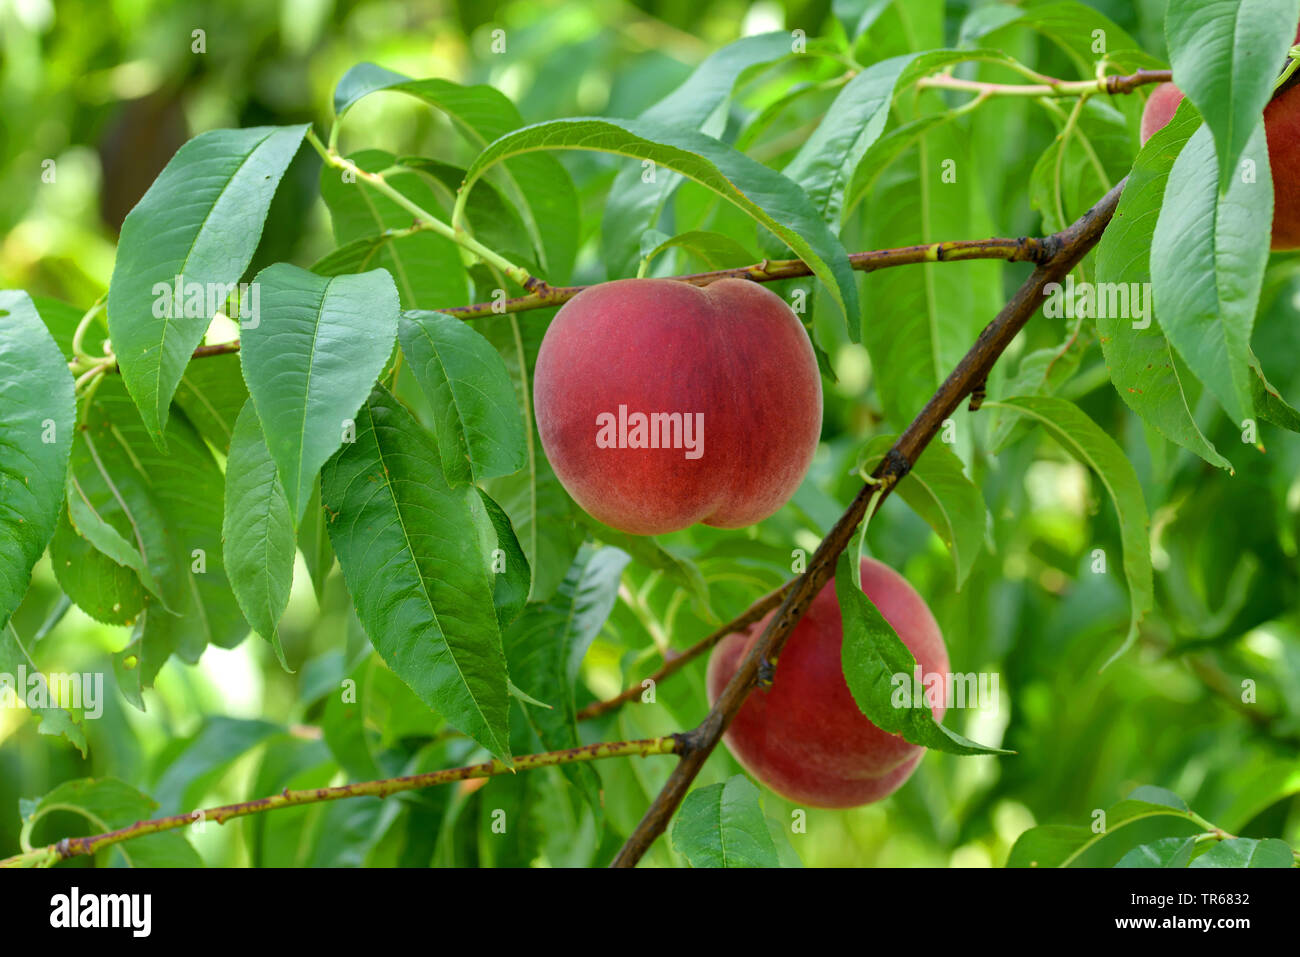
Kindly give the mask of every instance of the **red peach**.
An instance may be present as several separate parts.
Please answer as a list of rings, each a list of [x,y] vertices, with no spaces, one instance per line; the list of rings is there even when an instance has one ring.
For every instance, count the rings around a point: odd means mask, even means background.
[[[844,678],[841,661],[843,626],[833,580],[823,587],[787,641],[778,658],[771,688],[752,691],[725,735],[724,742],[742,766],[771,790],[798,804],[828,808],[848,808],[881,800],[902,786],[921,760],[925,750],[877,727],[859,709]],[[946,694],[949,660],[941,631],[924,600],[901,575],[877,560],[866,558],[861,565],[863,589],[913,654],[925,675],[942,674]],[[716,700],[770,620],[771,614],[745,632],[729,635],[712,651],[706,684],[711,703]],[[945,709],[941,701],[931,710],[938,721]]]
[[[589,287],[562,307],[547,330],[537,358],[534,386],[536,417],[545,454],[564,487],[589,514],[612,527],[635,534],[660,534],[702,523],[727,529],[750,525],[773,514],[793,495],[809,466],[820,435],[822,406],[820,374],[809,338],[797,317],[780,297],[750,280],[724,279],[703,287],[668,279],[626,279]]]

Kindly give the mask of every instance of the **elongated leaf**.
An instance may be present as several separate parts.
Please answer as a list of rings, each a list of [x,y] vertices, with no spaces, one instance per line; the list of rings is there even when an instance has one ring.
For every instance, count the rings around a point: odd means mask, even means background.
[[[85,756],[87,745],[81,721],[69,712],[58,706],[60,702],[43,700],[42,693],[51,690],[48,681],[36,687],[30,684],[32,676],[43,675],[31,657],[29,651],[11,622],[0,625],[0,686],[0,703],[7,708],[28,708],[37,721],[39,733],[54,736],[62,735]],[[82,697],[83,710],[90,711],[92,704]],[[27,675],[27,682],[20,682],[19,675]],[[103,701],[99,700],[95,706],[102,709]],[[11,693],[17,701],[7,700]],[[83,693],[89,693],[91,689],[83,689]]]
[[[949,548],[954,561],[957,589],[961,588],[985,543],[987,511],[982,492],[965,474],[963,461],[950,449],[941,443],[932,443],[895,490],[931,527]],[[873,438],[864,449],[859,462],[859,471],[870,471],[882,460],[895,441],[895,436],[884,435]]]
[[[97,779],[87,778],[64,782],[37,800],[20,800],[20,813],[25,826],[34,828],[41,819],[52,812],[70,812],[85,818],[87,834],[95,834],[127,826],[153,817],[160,805],[118,778]],[[201,867],[203,862],[186,838],[183,830],[173,830],[144,836],[112,846],[101,852],[103,861],[120,857],[131,867]]]
[[[1285,426],[1286,422],[1266,408],[1257,408],[1256,395],[1263,375],[1250,343],[1270,242],[1267,226],[1273,217],[1267,146],[1262,121],[1258,123],[1245,153],[1256,163],[1258,182],[1235,177],[1222,197],[1218,191],[1217,167],[1210,130],[1204,126],[1194,134],[1174,164],[1165,193],[1177,200],[1164,203],[1152,240],[1151,269],[1155,300],[1164,332],[1192,371],[1212,392],[1237,426],[1255,413]]]
[[[777,848],[762,809],[759,790],[744,775],[735,775],[726,782],[697,788],[688,794],[675,818],[672,834],[673,847],[694,867],[751,867],[774,868],[780,866]]]
[[[652,121],[573,118],[535,124],[496,140],[479,155],[467,172],[465,190],[494,165],[514,157],[545,150],[576,149],[614,153],[650,161],[684,175],[741,209],[785,242],[812,267],[846,317],[858,316],[857,288],[846,252],[800,189],[789,180],[710,137]]]
[[[524,468],[516,473],[487,481],[484,486],[508,515],[532,570],[531,600],[544,600],[555,591],[573,560],[583,537],[576,520],[578,509],[559,482],[544,455],[532,416],[532,376],[537,354],[545,329],[545,323],[510,314],[477,327],[502,356],[514,387],[519,408],[525,410],[527,460]]]
[[[681,249],[689,252],[705,262],[710,270],[714,270],[745,265],[757,261],[758,257],[733,238],[719,233],[693,230],[658,242],[642,256],[648,263],[671,249]]]
[[[1125,652],[1137,639],[1139,624],[1152,605],[1154,598],[1150,547],[1148,537],[1148,514],[1140,481],[1130,461],[1115,441],[1073,404],[1059,397],[1015,397],[987,403],[991,406],[1013,410],[1041,424],[1071,454],[1094,471],[1109,493],[1118,515],[1123,553],[1123,568],[1130,595],[1130,627],[1122,644],[1107,664]]]
[[[527,456],[524,425],[505,363],[490,343],[464,322],[442,313],[409,312],[402,315],[399,330],[402,348],[417,381],[433,408],[435,430],[444,473],[449,483],[455,485],[510,474],[526,466]]]
[[[1114,865],[1119,868],[1180,868],[1187,867],[1196,844],[1196,837],[1170,837],[1159,839],[1149,844],[1140,845],[1127,853]]]
[[[166,607],[166,600],[149,567],[147,554],[140,540],[129,541],[101,515],[82,488],[74,475],[70,475],[67,502],[67,519],[76,532],[106,556],[118,564],[134,570],[145,588]]]
[[[175,651],[194,663],[210,643],[229,649],[245,638],[249,629],[232,594],[222,561],[222,505],[224,480],[213,454],[183,414],[173,416],[167,427],[168,453],[161,452],[144,426],[119,376],[106,376],[97,390],[83,429],[79,430],[72,453],[71,471],[89,506],[147,559],[150,572],[166,600],[166,608],[146,594],[145,613],[138,622],[144,647],[134,654],[150,664],[142,674],[151,674]]]
[[[295,526],[301,519],[319,469],[344,441],[346,427],[365,400],[391,353],[396,336],[399,311],[397,292],[387,271],[378,270],[355,276],[322,277],[288,264],[276,264],[258,274],[262,303],[260,324],[243,332],[240,359],[267,445],[278,468]]]
[[[175,402],[198,431],[222,455],[228,455],[236,421],[248,398],[248,393],[237,353],[204,357],[201,361],[192,362],[183,375],[176,391]]]
[[[785,168],[784,174],[803,187],[824,219],[833,224],[839,223],[845,190],[863,157],[884,131],[895,95],[923,76],[965,59],[1006,59],[991,51],[935,51],[927,53],[909,53],[874,63],[853,77],[839,93],[817,128]]]
[[[342,248],[313,267],[313,271],[326,276],[384,268],[393,276],[404,309],[435,309],[464,304],[468,298],[466,274],[457,245],[449,239],[427,230],[403,234],[412,224],[412,213],[362,179],[348,181],[334,168],[324,167],[321,173],[321,195],[330,211],[334,237]],[[416,172],[391,172],[396,162],[394,155],[380,150],[365,150],[348,158],[366,172],[386,172],[386,183],[435,216],[442,212],[438,198],[428,182]]]
[[[677,89],[642,113],[640,119],[718,135],[725,124],[725,108],[742,71],[792,54],[791,35],[784,33],[769,33],[740,39],[718,50],[705,59]],[[656,223],[682,178],[666,171],[657,171],[653,180],[646,183],[641,165],[629,165],[621,169],[609,191],[602,222],[601,251],[608,275],[614,278],[631,274],[637,265],[640,237]]]
[[[1190,867],[1197,868],[1291,868],[1296,864],[1290,846],[1278,839],[1259,840],[1248,838],[1234,838],[1221,841],[1191,862]]]
[[[1148,864],[1135,864],[1134,851],[1143,846],[1166,848],[1164,841],[1180,841],[1197,836],[1206,830],[1206,825],[1181,802],[1167,803],[1163,796],[1169,792],[1146,795],[1157,797],[1156,801],[1138,799],[1143,788],[1106,810],[1104,830],[1096,831],[1089,827],[1050,826],[1033,828],[1023,833],[1013,845],[1006,867],[1081,867],[1152,866]]]
[[[334,554],[329,540],[324,509],[321,505],[319,479],[315,485],[305,513],[298,529],[297,541],[311,578],[318,603],[322,601],[326,582],[334,564]]]
[[[49,547],[52,569],[60,588],[80,609],[96,621],[117,625],[132,624],[144,607],[145,591],[140,575],[128,565],[116,562],[76,532],[71,524],[65,508],[60,515],[54,536]]]
[[[287,669],[277,625],[288,603],[296,551],[293,518],[284,488],[263,436],[252,401],[246,403],[236,422],[227,463],[223,532],[225,567],[235,596],[252,629],[271,643],[282,666]]]
[[[509,759],[507,720],[508,697],[505,659],[494,601],[491,554],[483,554],[484,542],[496,536],[484,534],[485,509],[475,487],[452,488],[444,482],[434,441],[387,391],[379,386],[358,413],[356,439],[338,452],[322,471],[321,499],[331,514],[329,533],[359,618],[374,647],[394,671],[430,707],[504,761]]]
[[[545,603],[528,606],[505,635],[504,642],[512,679],[526,692],[544,699],[551,708],[525,707],[527,717],[547,751],[578,747],[574,686],[581,661],[607,619],[617,599],[620,578],[630,556],[612,546],[595,549],[584,544],[554,596]],[[589,765],[566,765],[563,772],[586,799],[598,817],[601,813],[599,778]]]
[[[73,381],[60,350],[42,322],[30,298],[23,292],[0,291],[0,627],[7,621],[27,591],[32,569],[54,534],[62,503],[76,416]]]
[[[174,753],[152,789],[163,814],[180,813],[194,808],[215,782],[233,761],[284,730],[283,726],[268,721],[215,716],[207,720],[199,732]]]
[[[524,216],[538,260],[552,284],[568,282],[579,244],[579,204],[577,192],[565,168],[552,156],[520,156],[506,164],[502,184],[509,199]],[[470,143],[478,149],[525,124],[513,103],[501,92],[487,85],[464,86],[442,79],[412,79],[365,62],[347,71],[335,91],[335,111],[340,117],[360,99],[373,92],[389,90],[414,96],[445,113]],[[427,306],[433,309],[446,304],[438,303]]]
[[[487,521],[480,524],[484,532],[490,529],[495,534],[484,546],[484,551],[492,557],[492,570],[494,577],[494,603],[499,625],[503,631],[521,614],[527,602],[531,586],[531,571],[527,559],[506,513],[487,493],[479,489],[479,495],[486,513]]]
[[[1167,13],[1165,27],[1174,81],[1205,118],[1218,159],[1216,182],[1219,189],[1226,189],[1242,156],[1256,152],[1250,144],[1296,32],[1300,15],[1300,0],[1201,0],[1195,3],[1170,3]]]
[[[876,388],[888,420],[900,429],[916,415],[961,358],[982,327],[1003,304],[1002,263],[966,263],[958,269],[936,261],[902,269],[886,269],[867,274],[863,281],[864,299],[868,304],[861,316],[861,340],[870,353]],[[881,179],[862,210],[868,221],[864,239],[869,248],[885,248],[941,241],[949,235],[988,235],[994,232],[976,177],[960,171],[979,165],[970,141],[952,127],[936,126]],[[945,177],[944,168],[950,162],[956,171],[955,181]],[[870,150],[862,164],[872,162]],[[887,304],[885,312],[874,304]]]
[[[209,131],[184,144],[124,222],[107,303],[108,327],[121,372],[154,441],[162,443],[172,397],[195,347],[199,345],[215,311],[220,309],[252,260],[276,187],[306,134],[307,125]],[[173,295],[179,277],[184,283],[184,301],[178,303]],[[190,289],[202,290],[202,303],[189,300]]]
[[[1130,308],[1128,316],[1113,314],[1124,311],[1107,309],[1096,320],[1112,384],[1125,403],[1162,435],[1218,467],[1231,470],[1231,465],[1204,435],[1193,416],[1161,322],[1154,321],[1148,295],[1142,317]],[[1160,206],[1176,156],[1201,122],[1193,107],[1182,106],[1172,121],[1146,144],[1134,165],[1117,210],[1097,249],[1097,275],[1099,288],[1127,288],[1130,300],[1135,290],[1145,297],[1151,277],[1150,254]]]
[[[844,622],[842,662],[845,679],[860,709],[876,726],[888,732],[899,734],[909,742],[933,749],[961,755],[1010,753],[999,749],[987,747],[965,738],[936,722],[929,706],[895,708],[893,676],[900,674],[911,676],[916,668],[916,660],[889,623],[860,588],[854,562],[846,550],[837,564],[835,587]]]

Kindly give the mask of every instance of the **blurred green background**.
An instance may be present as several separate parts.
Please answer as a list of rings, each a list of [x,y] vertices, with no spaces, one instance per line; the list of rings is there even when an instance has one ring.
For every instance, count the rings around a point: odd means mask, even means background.
[[[1253,453],[1221,425],[1211,435],[1239,467],[1231,478],[1147,435],[1108,385],[1098,346],[1091,339],[1065,392],[1121,442],[1139,470],[1152,514],[1158,608],[1146,620],[1140,645],[1102,673],[1127,624],[1127,597],[1118,576],[1090,573],[1094,548],[1120,561],[1112,504],[1093,476],[1036,433],[992,457],[981,442],[960,449],[991,507],[990,548],[959,592],[946,548],[901,501],[891,499],[870,530],[871,552],[900,569],[929,600],[946,634],[955,671],[997,672],[1002,700],[991,711],[950,713],[949,723],[969,737],[1019,752],[1003,759],[929,755],[908,785],[884,803],[848,812],[814,812],[792,843],[805,865],[1001,866],[1018,834],[1037,823],[1083,823],[1142,783],[1176,790],[1202,815],[1246,835],[1300,839],[1300,619],[1297,614],[1300,441],[1266,431],[1267,456]],[[326,131],[333,83],[362,59],[409,74],[492,84],[515,100],[526,122],[575,115],[633,116],[671,91],[710,53],[743,35],[793,29],[846,42],[830,1],[784,4],[735,0],[556,3],[240,0],[216,4],[165,0],[0,0],[0,285],[86,307],[107,288],[120,222],[182,141],[209,128],[311,122]],[[301,567],[281,637],[295,673],[287,675],[255,636],[233,651],[210,648],[197,668],[169,662],[141,714],[115,692],[107,657],[127,644],[129,630],[96,624],[74,608],[64,616],[47,559],[14,623],[46,671],[106,671],[106,714],[87,724],[88,759],[60,739],[40,736],[26,712],[0,709],[0,857],[18,850],[18,803],[73,777],[116,775],[155,796],[165,813],[259,796],[282,788],[465,763],[476,756],[369,655],[337,573],[318,599]],[[190,836],[210,865],[581,863],[607,859],[668,772],[670,760],[601,764],[610,823],[603,839],[564,801],[529,810],[534,839],[520,861],[495,846],[476,822],[523,797],[516,780],[432,791],[391,802],[353,801],[281,812]],[[899,428],[883,414],[866,351],[819,327],[839,381],[828,385],[823,450],[794,504],[766,523],[738,533],[699,528],[666,539],[698,561],[722,621],[789,575],[793,548],[810,552],[856,490],[855,457],[868,437]],[[953,124],[975,156],[973,232],[948,239],[1043,232],[1025,183],[1057,131],[1048,112],[1018,102],[994,104]],[[660,646],[685,647],[711,629],[702,611],[660,576],[635,568],[584,672],[592,695],[607,696],[655,667]],[[725,137],[777,169],[804,140],[831,98],[840,67],[823,62],[751,79],[738,88]],[[252,268],[283,260],[308,265],[333,248],[328,214],[318,195],[319,158],[304,148],[285,177]],[[340,145],[430,155],[463,165],[472,155],[433,110],[396,96],[373,96],[350,114]],[[1300,270],[1281,257],[1271,269],[1255,345],[1290,402],[1300,402]],[[583,730],[593,740],[681,730],[705,713],[702,663],[659,688],[662,708],[633,707]],[[600,211],[618,166],[604,155],[559,154],[580,190],[585,236],[574,281],[607,279],[599,242]],[[981,39],[1056,77],[1084,75],[1059,46],[1032,31],[1006,28]],[[1155,57],[1164,57],[1161,1],[1092,3]],[[909,188],[888,170],[844,236],[848,249],[874,248],[890,191]],[[887,14],[851,49],[861,64],[914,48]],[[1065,320],[1038,320],[1003,366],[1067,338]],[[978,3],[948,3],[941,41],[954,46]],[[52,814],[37,828],[36,841],[85,832],[84,821]],[[882,323],[899,304],[885,284],[863,287]],[[1111,111],[1128,125],[1119,152],[1136,153],[1135,99]],[[1008,290],[1025,276],[1025,267],[993,265],[981,274]],[[738,769],[720,749],[700,782],[722,780]],[[359,705],[341,705],[331,693],[345,677],[357,681]],[[966,303],[976,330],[993,312],[974,292]],[[768,816],[788,822],[789,807],[767,794]],[[1241,702],[1241,680],[1256,681],[1258,702]],[[806,93],[769,114],[764,112],[794,87]],[[648,862],[677,862],[662,841]],[[506,53],[491,52],[495,29],[505,30]],[[206,53],[192,53],[193,31],[202,29]],[[41,182],[43,163],[53,160],[56,183]]]

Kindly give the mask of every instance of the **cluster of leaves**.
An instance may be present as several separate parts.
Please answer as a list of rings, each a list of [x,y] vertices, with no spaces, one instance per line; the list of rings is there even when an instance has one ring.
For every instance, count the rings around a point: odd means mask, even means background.
[[[1064,452],[1094,472],[1115,508],[1075,553],[1119,548],[1128,611],[1115,615],[1120,590],[1108,576],[1079,588],[1079,601],[1105,616],[1088,640],[1111,660],[1137,641],[1157,600],[1145,503],[1202,496],[1199,460],[1227,469],[1223,446],[1247,418],[1294,429],[1300,419],[1264,376],[1250,344],[1256,315],[1283,297],[1267,288],[1268,162],[1261,129],[1229,122],[1263,110],[1297,0],[1270,0],[1248,26],[1170,4],[1170,58],[1191,102],[1133,161],[1138,98],[1080,97],[1068,113],[1050,101],[960,102],[918,82],[944,71],[999,81],[1030,70],[1012,51],[1044,39],[1040,69],[1124,72],[1157,65],[1119,25],[1069,0],[984,5],[953,26],[943,2],[844,2],[826,40],[776,33],[744,38],[712,54],[675,90],[634,118],[586,117],[525,124],[515,104],[493,87],[405,77],[367,63],[348,71],[333,93],[335,124],[374,93],[399,93],[444,115],[462,141],[429,157],[366,149],[340,155],[300,125],[207,131],[183,146],[125,221],[103,311],[10,292],[0,294],[0,620],[20,608],[35,564],[47,550],[61,593],[96,620],[133,629],[113,664],[119,689],[136,708],[169,658],[195,663],[209,645],[230,649],[255,630],[289,668],[280,632],[299,553],[324,604],[336,559],[355,625],[346,644],[304,664],[295,708],[322,732],[305,738],[279,723],[218,718],[173,748],[150,790],[165,813],[189,809],[240,756],[264,748],[255,793],[446,767],[452,763],[681,731],[703,712],[702,678],[693,670],[657,689],[658,708],[625,709],[579,732],[577,709],[595,694],[579,672],[596,659],[628,679],[790,576],[791,547],[832,525],[853,477],[876,463],[1001,305],[1012,270],[1000,263],[938,264],[855,274],[845,251],[1062,228],[1133,167],[1118,216],[1079,278],[1155,285],[1156,319],[1145,328],[1115,316],[1042,323],[1015,370],[996,369],[983,415],[956,419],[953,442],[930,447],[897,491],[910,512],[883,513],[859,541],[889,561],[926,548],[931,530],[950,552],[951,568],[928,593],[961,591],[990,625],[1001,571],[992,555],[1027,549],[1040,566],[1090,579],[1059,534],[1005,520],[1025,503],[1009,479]],[[491,311],[466,322],[442,310],[525,292],[503,262],[554,284],[745,265],[767,256],[807,261],[815,279],[776,287],[808,294],[806,319],[830,383],[844,354],[869,354],[872,392],[831,411],[847,423],[866,404],[872,429],[843,428],[792,504],[750,538],[699,529],[663,542],[623,535],[581,516],[545,462],[530,411],[532,365],[552,310]],[[249,827],[255,863],[587,863],[609,857],[667,773],[643,761],[571,766],[491,782],[491,803],[462,787],[377,806],[298,809]],[[694,864],[793,864],[788,838],[763,815],[756,790],[720,755],[683,806],[672,836],[678,859]],[[964,755],[991,751],[915,711],[900,722],[881,675],[911,671],[911,654],[852,582],[846,559],[837,583],[846,619],[845,674],[864,713],[920,744]],[[1214,582],[1169,579],[1155,628],[1173,620],[1172,645],[1232,640],[1281,613],[1296,583],[1255,574],[1280,547],[1272,534],[1240,551],[1253,556],[1228,607]],[[325,158],[318,189],[331,215],[334,249],[310,267],[254,264],[277,188],[307,139]],[[145,816],[149,798],[106,776],[68,784],[23,809],[26,837],[57,808],[77,807],[108,826]],[[1029,831],[1011,860],[1083,861],[1093,836]],[[1117,849],[1188,864],[1205,824],[1196,833],[1168,829]],[[1030,127],[1029,110],[1044,110],[1052,135],[1010,161],[1004,130]],[[948,630],[955,660],[986,661],[1011,647]],[[1019,176],[1042,220],[992,218]],[[158,834],[132,844],[173,864],[194,854],[185,841]],[[10,622],[0,644],[0,671],[15,672],[31,645]],[[1094,392],[1106,379],[1147,430],[1116,439],[1114,396]],[[77,714],[42,711],[41,730],[88,743]],[[1181,575],[1221,539],[1191,535],[1171,567]],[[561,164],[553,150],[616,156],[598,168]],[[1033,749],[1032,728],[1019,713],[1002,744]],[[1227,839],[1194,860],[1232,864],[1242,847]],[[218,311],[240,322],[238,353],[222,342]],[[1273,503],[1289,485],[1284,466],[1260,479]],[[1249,190],[1229,175],[1246,155],[1260,173]],[[493,814],[525,823],[493,842]],[[497,255],[475,258],[455,241],[463,233]],[[168,315],[155,312],[162,290],[179,290]],[[1131,818],[1129,802],[1112,811],[1112,829]],[[1222,70],[1197,65],[1226,48]],[[994,186],[978,170],[1007,169]]]

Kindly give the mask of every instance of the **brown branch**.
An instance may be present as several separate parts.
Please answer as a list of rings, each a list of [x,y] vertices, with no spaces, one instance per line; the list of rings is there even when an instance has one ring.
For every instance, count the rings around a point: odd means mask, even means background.
[[[576,748],[515,757],[513,767],[496,760],[475,765],[429,772],[423,774],[361,782],[339,786],[297,790],[286,789],[278,795],[135,823],[113,831],[76,838],[68,838],[0,860],[0,868],[48,866],[73,857],[94,855],[100,849],[138,837],[182,828],[200,822],[224,823],[230,819],[287,807],[365,796],[384,798],[394,794],[470,779],[488,778],[517,771],[619,757],[646,756],[678,753],[680,746],[679,736],[670,735],[665,737],[593,744]]]
[[[576,718],[581,721],[599,717],[642,695],[644,680],[657,684],[709,650],[723,638],[729,635],[746,629],[777,607],[795,582],[791,580],[749,607],[746,611],[729,623],[719,628],[686,650],[674,655],[656,672],[612,698],[592,703],[577,712]]]
[[[702,723],[681,737],[683,746],[677,767],[612,862],[612,867],[634,867],[657,837],[663,833],[694,780],[759,679],[760,668],[774,660],[816,594],[831,579],[838,557],[850,542],[873,496],[880,492],[881,500],[904,477],[946,420],[975,389],[986,381],[990,369],[1042,304],[1046,285],[1062,280],[1098,241],[1114,214],[1125,179],[1073,225],[1041,242],[1046,258],[989,325],[873,472],[873,482],[865,485],[813,555],[806,572],[796,580],[793,587]]]
[[[952,262],[978,260],[992,260],[1041,263],[1046,257],[1041,239],[1025,237],[951,241],[855,253],[848,256],[851,267],[856,271],[869,272],[885,268],[932,262]],[[480,318],[559,306],[591,286],[551,286],[540,279],[530,278],[526,295],[497,302],[486,302],[444,308],[438,311],[464,319]],[[786,260],[766,260],[757,264],[714,271],[666,277],[703,287],[722,278],[741,278],[762,283],[813,275],[811,267],[800,259]],[[191,356],[196,359],[239,352],[240,342],[236,340],[224,343],[200,346]],[[105,371],[118,372],[118,366],[114,363]]]

